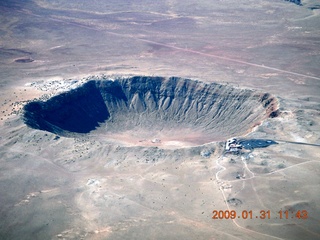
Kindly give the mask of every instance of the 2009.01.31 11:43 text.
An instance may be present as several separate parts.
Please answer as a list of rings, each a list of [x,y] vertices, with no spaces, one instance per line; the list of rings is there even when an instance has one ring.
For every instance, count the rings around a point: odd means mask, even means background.
[[[253,213],[253,211],[251,210],[244,210],[240,212],[238,212],[235,210],[215,210],[211,213],[213,213],[212,219],[271,219],[271,217],[278,219],[306,219],[308,218],[308,214],[307,210],[300,210],[294,211],[284,210],[280,210],[275,216],[271,214],[270,210],[261,210],[257,213]]]

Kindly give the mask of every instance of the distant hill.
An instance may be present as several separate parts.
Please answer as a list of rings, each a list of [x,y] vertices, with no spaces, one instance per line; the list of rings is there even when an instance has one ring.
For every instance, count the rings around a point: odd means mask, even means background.
[[[298,5],[302,5],[301,2],[301,0],[284,0],[287,1],[292,2]]]

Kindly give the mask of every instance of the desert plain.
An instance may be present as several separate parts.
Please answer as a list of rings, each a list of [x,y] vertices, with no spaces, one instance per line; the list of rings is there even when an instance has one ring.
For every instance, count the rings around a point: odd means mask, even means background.
[[[0,1],[0,99],[0,239],[320,239],[320,66],[320,3],[315,0],[302,0],[300,4],[281,0],[157,1],[92,1],[28,0],[24,1]],[[239,152],[226,152],[226,141],[233,137],[239,139],[262,139],[278,142],[265,148],[243,149]],[[237,213],[233,220],[226,213]]]

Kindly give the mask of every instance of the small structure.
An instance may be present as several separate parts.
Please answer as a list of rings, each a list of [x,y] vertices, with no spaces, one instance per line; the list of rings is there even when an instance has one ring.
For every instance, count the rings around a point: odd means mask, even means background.
[[[230,138],[232,139],[228,139],[226,143],[226,148],[225,146],[226,151],[233,152],[237,152],[241,150],[242,149],[242,145],[238,143],[237,139],[235,138]]]
[[[206,149],[205,149],[201,151],[200,154],[201,156],[206,158],[210,157],[211,153],[212,152]]]
[[[150,141],[153,143],[161,143],[161,140],[157,138],[154,139]]]

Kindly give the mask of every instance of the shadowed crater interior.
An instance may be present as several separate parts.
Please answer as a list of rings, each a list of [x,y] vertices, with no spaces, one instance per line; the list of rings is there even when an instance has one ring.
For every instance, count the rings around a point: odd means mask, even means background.
[[[208,142],[224,140],[232,136],[240,136],[250,131],[268,117],[276,117],[278,113],[278,104],[276,98],[267,93],[259,93],[255,91],[246,89],[237,89],[230,86],[203,82],[180,78],[144,77],[137,76],[128,78],[119,78],[115,80],[91,80],[77,88],[53,97],[46,101],[36,101],[28,103],[24,108],[24,121],[29,127],[47,131],[64,136],[69,136],[80,133],[87,134],[101,138],[133,145],[167,145],[182,146],[203,144]]]

